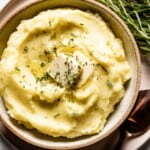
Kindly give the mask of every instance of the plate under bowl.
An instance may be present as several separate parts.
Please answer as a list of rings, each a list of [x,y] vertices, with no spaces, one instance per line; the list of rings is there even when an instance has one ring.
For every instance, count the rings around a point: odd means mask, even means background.
[[[140,57],[138,49],[135,41],[131,33],[128,28],[125,24],[114,12],[104,5],[93,0],[62,0],[64,1],[58,0],[29,0],[31,1],[23,0],[20,1],[16,0],[12,0],[5,8],[0,14],[0,54],[2,54],[4,48],[6,47],[9,36],[16,28],[16,27],[20,22],[23,19],[31,18],[41,11],[53,8],[62,7],[73,7],[85,10],[89,9],[91,11],[99,13],[102,17],[110,26],[115,35],[120,38],[123,42],[127,59],[132,70],[132,77],[127,87],[125,95],[113,114],[109,118],[107,123],[102,131],[98,134],[90,136],[86,136],[70,140],[65,138],[54,138],[42,135],[32,130],[29,130],[23,127],[18,125],[15,121],[11,120],[7,114],[7,111],[4,105],[3,100],[0,100],[0,114],[3,124],[12,132],[20,138],[29,143],[43,148],[52,149],[72,149],[84,147],[100,141],[105,138],[118,128],[128,116],[135,103],[139,88],[141,75],[141,68]]]

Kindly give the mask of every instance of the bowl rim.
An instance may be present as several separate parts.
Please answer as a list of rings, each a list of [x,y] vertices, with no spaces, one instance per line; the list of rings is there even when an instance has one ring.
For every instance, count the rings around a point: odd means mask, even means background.
[[[72,143],[71,148],[72,149],[81,148],[87,146],[88,146],[102,140],[115,131],[123,122],[127,117],[131,111],[136,101],[136,100],[140,86],[141,78],[141,62],[139,50],[135,40],[131,32],[127,26],[121,18],[112,10],[103,4],[94,0],[80,0],[102,9],[108,13],[119,22],[119,23],[124,29],[130,38],[134,48],[134,52],[136,57],[137,69],[137,76],[136,85],[134,90],[134,94],[132,100],[129,107],[125,113],[123,114],[121,119],[117,121],[118,123],[109,130],[109,132],[103,134],[102,136],[94,138],[91,140],[83,142],[79,142],[73,145]],[[56,149],[70,149],[70,145],[68,143],[68,146],[64,144],[65,145],[53,146],[55,145],[50,146],[44,145],[40,143],[36,143],[36,142],[30,139],[28,139],[21,134],[15,131],[7,122],[2,116],[2,114],[0,114],[0,121],[14,134],[26,142],[39,147],[49,149],[49,148]],[[37,3],[44,1],[45,0],[32,0],[34,1],[30,1],[27,5],[25,5],[16,10],[14,14],[10,15],[5,21],[0,24],[0,31],[8,22],[8,21],[21,11],[28,7],[29,7]],[[14,7],[15,10],[14,3],[17,0],[11,0],[6,6],[0,13],[1,14],[6,13],[6,10],[12,8],[10,7]],[[22,0],[22,4],[24,0]]]

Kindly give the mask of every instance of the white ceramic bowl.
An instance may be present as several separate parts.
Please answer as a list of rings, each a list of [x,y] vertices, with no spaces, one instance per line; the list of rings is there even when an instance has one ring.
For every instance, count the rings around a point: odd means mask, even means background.
[[[132,77],[127,87],[126,92],[124,97],[120,103],[117,107],[114,113],[110,116],[108,121],[103,130],[98,134],[90,136],[86,136],[70,140],[65,138],[54,138],[42,135],[34,131],[25,128],[15,123],[15,121],[11,120],[7,114],[6,109],[4,105],[3,100],[0,100],[0,114],[2,122],[8,129],[20,138],[29,143],[43,148],[54,149],[72,149],[84,147],[92,144],[102,140],[105,138],[118,128],[128,116],[135,103],[139,88],[140,82],[141,67],[140,60],[139,52],[135,41],[131,33],[125,24],[115,13],[105,6],[93,0],[29,0],[31,1],[23,0],[20,1],[16,0],[12,0],[5,8],[0,14],[0,55],[6,46],[6,43],[10,34],[14,31],[16,27],[22,19],[30,18],[32,17],[41,11],[57,7],[73,7],[85,10],[89,9],[90,10],[98,13],[102,16],[104,20],[108,22],[115,35],[120,38],[123,42],[127,59],[132,70]]]

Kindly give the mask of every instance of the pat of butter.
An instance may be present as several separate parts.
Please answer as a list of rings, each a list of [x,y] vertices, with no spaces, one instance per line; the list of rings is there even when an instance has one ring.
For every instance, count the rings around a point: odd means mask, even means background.
[[[49,71],[48,69],[49,74],[58,84],[59,85],[64,86],[68,88],[69,87],[73,87],[79,78],[81,74],[82,70],[80,65],[78,61],[76,61],[74,57],[70,55],[60,54],[53,60],[53,61],[50,66]]]

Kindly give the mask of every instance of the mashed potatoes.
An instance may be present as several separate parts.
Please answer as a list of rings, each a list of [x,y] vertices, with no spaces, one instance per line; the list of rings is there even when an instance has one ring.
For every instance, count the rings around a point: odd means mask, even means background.
[[[125,82],[130,79],[130,68],[126,60],[122,43],[112,32],[105,22],[97,14],[93,14],[90,12],[84,12],[80,10],[66,8],[64,9],[55,9],[42,12],[33,18],[31,19],[22,21],[18,27],[16,32],[12,33],[8,41],[7,46],[4,51],[0,63],[0,93],[4,100],[9,115],[19,123],[31,129],[35,129],[44,134],[56,137],[62,136],[65,137],[72,138],[84,135],[96,134],[102,130],[106,122],[108,117],[114,110],[114,105],[120,101],[123,96],[125,91],[124,86]]]

